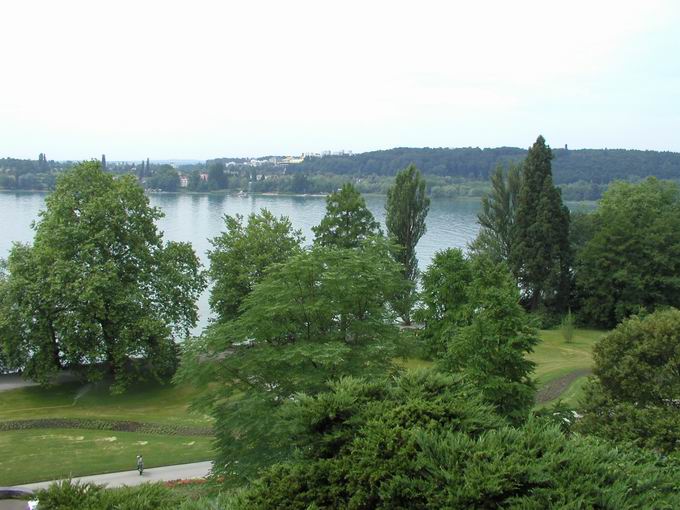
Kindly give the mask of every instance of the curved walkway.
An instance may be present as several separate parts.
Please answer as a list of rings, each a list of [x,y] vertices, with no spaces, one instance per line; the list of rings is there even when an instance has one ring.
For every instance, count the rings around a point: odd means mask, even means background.
[[[547,383],[539,389],[536,395],[536,404],[543,404],[554,400],[560,397],[575,380],[581,377],[589,375],[592,373],[592,369],[579,369],[551,381]]]
[[[205,478],[210,472],[212,465],[211,461],[201,462],[186,464],[167,466],[145,469],[142,476],[135,470],[113,473],[86,476],[71,479],[84,483],[93,483],[105,485],[109,487],[132,486],[139,485],[143,483],[167,481],[186,479]],[[46,488],[57,480],[20,485],[16,487],[26,488],[34,490]]]

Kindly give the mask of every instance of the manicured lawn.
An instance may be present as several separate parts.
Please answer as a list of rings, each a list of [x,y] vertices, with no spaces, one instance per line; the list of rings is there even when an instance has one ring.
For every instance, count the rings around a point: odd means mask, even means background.
[[[573,340],[569,343],[565,342],[561,330],[543,330],[539,332],[542,341],[529,357],[537,364],[535,372],[539,389],[550,383],[575,371],[585,371],[592,368],[592,350],[596,342],[607,332],[598,330],[575,329]],[[582,389],[588,375],[582,375],[571,382],[567,388],[556,398],[550,401],[541,403],[538,407],[549,405],[559,399],[569,406],[576,406],[582,394]]]
[[[0,392],[0,421],[36,418],[95,418],[113,420],[127,420],[156,423],[205,426],[210,425],[210,417],[189,412],[189,404],[196,391],[191,388],[148,383],[131,388],[125,393],[120,395],[111,395],[106,384],[84,385],[77,383],[69,383],[48,388],[32,387]]]
[[[537,363],[535,375],[539,389],[548,383],[576,371],[584,371],[592,368],[592,349],[595,344],[606,332],[598,330],[576,329],[571,343],[566,343],[560,330],[539,330],[539,335],[542,341],[537,345],[534,352],[528,357]],[[577,405],[586,376],[582,376],[574,380],[559,397],[563,401],[569,405]],[[404,368],[411,369],[431,367],[433,363],[428,361],[413,357],[409,358],[397,358],[396,363]]]
[[[568,344],[563,338],[560,330],[541,330],[539,334],[542,340],[536,347],[534,351],[529,357],[537,364],[535,372],[539,386],[576,370],[592,368],[592,349],[595,344],[606,332],[594,330],[575,329],[573,341]]]
[[[33,429],[0,433],[0,487],[64,477],[130,470],[135,469],[136,454],[143,455],[146,468],[207,460],[212,458],[211,445],[212,437],[165,436],[161,435],[75,429]]]

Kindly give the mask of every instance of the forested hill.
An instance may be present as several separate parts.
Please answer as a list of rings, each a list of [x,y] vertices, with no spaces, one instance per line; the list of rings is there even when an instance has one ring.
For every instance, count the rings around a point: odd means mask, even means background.
[[[294,172],[351,175],[393,175],[412,162],[426,174],[456,177],[478,180],[487,180],[490,171],[497,165],[522,160],[528,151],[518,148],[502,147],[498,148],[400,148],[362,153],[350,156],[328,156],[320,158],[306,158],[303,163],[289,166],[289,171]],[[584,149],[578,150],[554,149],[553,174],[557,184],[585,181],[603,184],[618,179],[643,178],[651,175],[666,179],[680,179],[680,153],[616,149]]]

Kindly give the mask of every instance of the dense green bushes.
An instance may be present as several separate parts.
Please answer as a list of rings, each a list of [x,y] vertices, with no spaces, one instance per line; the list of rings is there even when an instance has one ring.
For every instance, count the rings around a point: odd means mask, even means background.
[[[680,310],[670,309],[642,317],[634,317],[626,320],[597,344],[594,351],[594,377],[586,388],[586,394],[582,411],[584,415],[577,425],[577,430],[616,440],[632,441],[641,446],[652,448],[665,452],[672,452],[680,449],[680,337]]]
[[[674,508],[680,504],[680,463],[638,450],[613,447],[608,443],[578,436],[569,439],[556,428],[535,420],[520,428],[512,428],[496,415],[463,380],[430,372],[410,373],[384,385],[347,378],[335,384],[331,392],[299,399],[292,412],[303,431],[298,439],[302,447],[301,459],[271,467],[258,481],[231,497],[229,508],[294,508],[523,508]]]

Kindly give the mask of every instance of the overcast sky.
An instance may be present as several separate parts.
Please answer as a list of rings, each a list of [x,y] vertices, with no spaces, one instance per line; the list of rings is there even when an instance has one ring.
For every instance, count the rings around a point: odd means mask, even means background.
[[[588,148],[633,148],[680,151],[680,1],[443,1],[223,1],[61,1],[6,0],[0,3],[0,156],[35,158],[42,151],[51,159],[85,159],[106,153],[108,160],[188,158],[298,154],[302,152],[345,149],[357,152],[395,147],[528,146],[540,132],[553,147]]]

